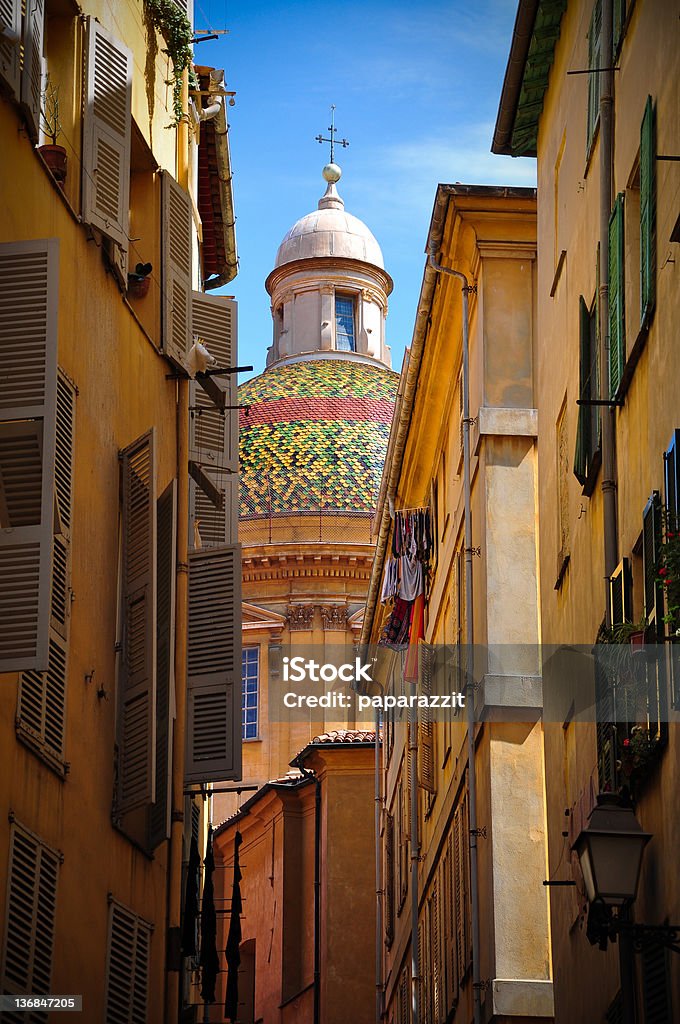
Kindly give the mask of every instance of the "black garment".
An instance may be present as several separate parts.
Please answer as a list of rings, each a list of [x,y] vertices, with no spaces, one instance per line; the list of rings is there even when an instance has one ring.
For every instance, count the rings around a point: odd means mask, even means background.
[[[213,875],[215,866],[214,862],[212,836],[212,830],[210,828],[204,864],[204,878],[203,897],[201,911],[201,940],[200,963],[202,974],[201,999],[205,1002],[211,1003],[215,1001],[215,988],[217,975],[219,971],[219,963],[216,945],[216,915],[214,897]]]
[[[196,838],[192,836],[190,848],[190,852],[186,882],[184,912],[182,925],[181,946],[182,954],[186,957],[195,956],[197,952],[197,925],[199,905],[199,873],[201,861]]]
[[[230,923],[228,937],[225,952],[228,970],[225,1005],[225,1017],[233,1023],[237,1020],[238,1000],[238,969],[240,965],[240,947],[242,935],[241,923],[242,901],[240,887],[240,883],[242,876],[239,863],[239,848],[242,842],[241,832],[236,831],[234,843],[234,866],[232,890]]]

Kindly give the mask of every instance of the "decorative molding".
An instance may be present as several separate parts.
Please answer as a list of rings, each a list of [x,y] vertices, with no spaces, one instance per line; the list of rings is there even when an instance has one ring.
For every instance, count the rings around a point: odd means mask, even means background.
[[[347,607],[343,605],[321,605],[320,609],[322,624],[324,631],[333,630],[340,631],[344,631],[347,625],[348,613]]]
[[[315,609],[315,605],[289,605],[287,615],[288,624],[290,631],[311,630],[313,626],[314,613]]]

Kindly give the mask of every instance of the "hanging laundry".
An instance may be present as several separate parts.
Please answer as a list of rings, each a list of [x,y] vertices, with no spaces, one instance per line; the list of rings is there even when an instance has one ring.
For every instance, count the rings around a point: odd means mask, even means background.
[[[232,1022],[236,1021],[238,1016],[238,971],[240,964],[240,947],[242,936],[241,920],[242,904],[240,885],[242,878],[239,857],[239,848],[242,842],[242,834],[237,830],[234,842],[234,858],[230,922],[228,937],[225,950],[228,971],[225,1004],[225,1017]]]
[[[402,646],[407,643],[411,619],[412,602],[407,602],[398,597],[389,618],[383,629],[379,644],[383,646]]]
[[[215,1001],[215,992],[216,980],[219,969],[219,962],[216,945],[216,910],[214,900],[214,890],[213,875],[215,867],[213,851],[212,829],[209,829],[206,853],[204,864],[204,879],[203,896],[201,910],[201,939],[200,962],[202,973],[201,999],[206,1003],[211,1003]]]

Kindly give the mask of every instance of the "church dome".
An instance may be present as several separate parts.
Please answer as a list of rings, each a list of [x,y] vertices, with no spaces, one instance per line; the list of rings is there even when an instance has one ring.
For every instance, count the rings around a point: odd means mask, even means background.
[[[275,267],[297,260],[331,256],[358,260],[384,269],[384,263],[381,249],[374,235],[362,221],[344,210],[344,203],[338,194],[334,182],[329,182],[326,192],[318,204],[318,209],[304,216],[293,225],[282,241],[276,256]]]
[[[240,520],[318,511],[353,514],[375,510],[387,446],[399,375],[383,366],[349,360],[319,359],[273,367],[239,387],[238,404],[249,406],[248,416],[242,408],[240,415]]]

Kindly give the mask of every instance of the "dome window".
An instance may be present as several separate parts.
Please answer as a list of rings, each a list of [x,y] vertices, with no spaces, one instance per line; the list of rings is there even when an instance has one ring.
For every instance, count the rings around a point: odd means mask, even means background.
[[[355,333],[355,301],[352,295],[335,295],[335,322],[336,350],[356,352]]]

